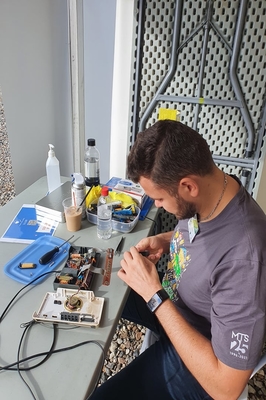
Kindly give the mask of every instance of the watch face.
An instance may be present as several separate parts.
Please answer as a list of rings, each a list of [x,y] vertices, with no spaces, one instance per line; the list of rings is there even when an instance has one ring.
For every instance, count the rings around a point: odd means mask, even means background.
[[[155,311],[157,307],[161,304],[162,300],[160,298],[157,293],[149,300],[148,305],[149,309],[153,312]]]
[[[151,307],[151,308],[155,308],[158,304],[158,301],[153,297],[149,302],[149,303]]]
[[[148,301],[147,305],[151,312],[153,312],[167,299],[169,299],[169,297],[167,293],[164,289],[162,289],[160,290],[152,296],[152,298]]]

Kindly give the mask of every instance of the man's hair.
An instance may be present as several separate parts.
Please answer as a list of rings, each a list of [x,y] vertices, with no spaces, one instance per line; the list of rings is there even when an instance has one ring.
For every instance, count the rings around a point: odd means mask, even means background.
[[[206,141],[198,132],[179,122],[170,120],[163,120],[157,122],[152,126],[142,132],[138,133],[137,138],[129,154],[127,164],[128,170],[127,170],[129,178],[135,182],[139,182],[141,176],[150,179],[157,185],[169,191],[177,183],[184,177],[192,174],[202,176],[212,173],[215,164],[214,164],[210,150]]]

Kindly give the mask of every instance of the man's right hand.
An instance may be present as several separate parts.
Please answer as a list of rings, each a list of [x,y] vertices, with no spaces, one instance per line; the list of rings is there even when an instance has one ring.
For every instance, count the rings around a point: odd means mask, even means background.
[[[170,240],[172,236],[172,232],[169,232],[165,233],[159,234],[155,236],[151,236],[143,239],[135,246],[138,251],[141,252],[147,251],[149,254],[147,258],[155,264],[156,264],[164,253],[168,253],[169,252],[169,248]]]

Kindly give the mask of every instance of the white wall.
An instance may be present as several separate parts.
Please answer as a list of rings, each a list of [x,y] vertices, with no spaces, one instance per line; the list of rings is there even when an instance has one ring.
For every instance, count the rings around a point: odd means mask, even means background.
[[[17,194],[44,174],[49,142],[54,144],[62,175],[70,176],[73,171],[73,157],[71,103],[71,92],[68,27],[68,0],[0,0],[0,84],[2,92]],[[113,106],[113,118],[117,126],[113,123],[112,130],[121,130],[117,135],[127,135],[127,117],[122,120],[122,130],[119,124],[119,111],[122,110],[123,93],[127,104],[129,95],[128,85],[131,66],[128,53],[125,48],[126,63],[120,60],[117,67],[118,71],[113,71],[116,12],[116,0],[84,0],[84,52],[85,96],[85,138],[95,137],[101,154],[101,182],[107,181],[110,176],[110,147],[114,146],[113,152],[114,164],[113,173],[117,170],[119,137],[110,140],[112,107],[112,96],[115,94],[118,99]],[[118,0],[119,16],[123,11],[123,18],[128,18],[126,28],[121,23],[123,38],[115,46],[122,51],[123,46],[129,47],[131,42],[130,31],[133,26],[132,13],[134,0],[128,0],[126,5],[123,0]],[[259,186],[257,200],[266,212],[265,193],[266,171],[264,167]],[[114,93],[112,89],[113,75],[119,81],[119,68],[124,65],[122,82],[126,85],[124,93],[120,85]],[[126,140],[120,149],[124,166]],[[128,43],[124,44],[126,32]]]
[[[49,143],[54,144],[62,175],[70,176],[73,171],[73,154],[71,108],[71,91],[68,24],[68,0],[0,0],[0,47],[1,51],[0,74],[0,84],[2,92],[17,194],[45,173],[45,165]],[[113,72],[115,29],[116,0],[83,0],[84,20],[85,129],[84,151],[88,137],[95,137],[101,156],[101,181],[105,183],[109,178],[112,86]]]
[[[117,0],[116,22],[115,35],[114,64],[112,102],[111,129],[110,158],[110,176],[126,178],[127,156],[130,145],[130,130],[132,123],[133,76],[134,75],[135,51],[136,13],[136,0]]]
[[[100,179],[103,184],[110,178],[109,166],[110,160],[111,108],[112,98],[112,85],[113,73],[114,51],[115,27],[116,5],[116,0],[86,0],[83,2],[84,20],[84,71],[85,105],[85,139],[92,138],[96,138],[96,146],[100,152]]]
[[[57,158],[60,162],[61,174],[69,176],[73,171],[72,131],[71,112],[68,25],[68,13],[67,0],[0,0],[0,84],[2,92],[16,188],[17,194],[46,173],[45,166],[49,143],[54,144]]]

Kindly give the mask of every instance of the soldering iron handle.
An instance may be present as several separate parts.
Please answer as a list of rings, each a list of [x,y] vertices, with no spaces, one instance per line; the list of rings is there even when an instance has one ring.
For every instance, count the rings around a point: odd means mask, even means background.
[[[49,261],[53,258],[54,254],[58,252],[59,251],[59,247],[57,245],[54,249],[46,253],[39,259],[39,263],[42,265],[44,265],[48,263],[49,263]]]

